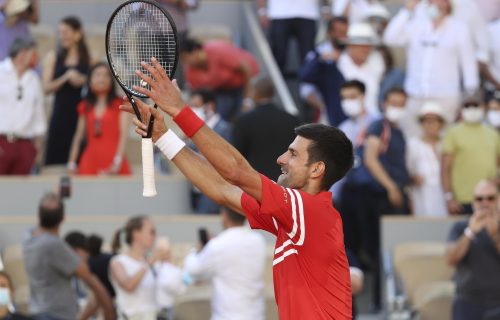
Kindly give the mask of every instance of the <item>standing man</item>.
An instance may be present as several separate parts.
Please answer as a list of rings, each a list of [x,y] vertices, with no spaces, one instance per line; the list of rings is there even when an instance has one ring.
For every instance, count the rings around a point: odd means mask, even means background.
[[[457,222],[453,225],[448,238],[449,243],[446,252],[446,256],[449,264],[456,267],[455,280],[457,287],[456,296],[453,303],[453,320],[494,319],[500,319],[500,278],[496,276],[500,267],[500,234],[499,230],[500,220],[500,212],[498,208],[498,189],[495,183],[491,181],[481,180],[474,189],[473,214],[469,219]]]
[[[217,40],[208,41],[203,44],[193,39],[186,39],[181,45],[180,56],[185,68],[185,72],[186,80],[191,89],[195,89],[206,88],[212,90],[216,94],[218,112],[224,120],[231,121],[237,115],[250,79],[259,72],[259,67],[256,60],[252,54],[225,41]]]
[[[215,201],[236,211],[245,214],[252,228],[265,230],[277,236],[273,265],[275,293],[280,319],[351,319],[351,291],[348,265],[343,241],[342,222],[339,214],[332,206],[332,195],[328,191],[331,185],[343,177],[353,164],[353,150],[350,140],[338,129],[318,124],[300,126],[295,130],[297,137],[277,160],[282,172],[276,183],[255,171],[238,151],[207,127],[185,104],[180,95],[179,89],[172,83],[156,59],[152,59],[153,65],[143,64],[155,80],[137,71],[142,79],[152,86],[152,90],[134,88],[152,98],[160,108],[169,114],[184,132],[198,147],[204,158],[198,156],[184,146],[182,141],[166,128],[163,121],[156,121],[153,136],[155,143],[200,190]],[[142,102],[138,102],[145,119],[151,115],[161,119],[160,112]],[[145,136],[146,126],[136,120],[137,133]],[[131,105],[127,104],[121,107],[124,111],[133,112]]]
[[[279,167],[273,163],[284,149],[286,149],[295,136],[294,129],[299,123],[298,119],[283,110],[278,108],[273,102],[274,92],[274,87],[270,78],[266,77],[254,79],[251,86],[250,94],[255,105],[254,109],[241,115],[235,122],[233,128],[233,144],[257,171],[275,181],[281,173]]]
[[[77,275],[90,289],[103,309],[106,320],[115,319],[114,308],[111,300],[105,289],[96,277],[91,274],[86,262],[81,259],[59,236],[60,227],[64,217],[64,206],[59,197],[53,194],[47,194],[41,200],[38,213],[39,223],[38,228],[34,229],[23,243],[23,256],[29,280],[31,297],[30,304],[30,312],[35,315],[36,320],[64,320],[87,319],[91,317],[95,305],[88,304],[84,311],[79,313],[77,298],[71,284],[71,278]]]
[[[40,163],[42,141],[46,128],[46,122],[43,104],[44,99],[40,78],[33,69],[36,65],[37,61],[36,44],[32,38],[16,38],[10,48],[9,57],[0,62],[0,95],[2,99],[0,106],[0,151],[0,175],[10,174],[27,175],[35,164]]]
[[[265,320],[264,289],[264,270],[266,255],[266,245],[263,236],[257,232],[251,230],[245,226],[245,217],[229,209],[222,208],[221,215],[224,231],[212,239],[198,252],[192,252],[185,259],[184,268],[187,273],[196,280],[212,279],[213,288],[212,309],[212,320],[226,319]]]

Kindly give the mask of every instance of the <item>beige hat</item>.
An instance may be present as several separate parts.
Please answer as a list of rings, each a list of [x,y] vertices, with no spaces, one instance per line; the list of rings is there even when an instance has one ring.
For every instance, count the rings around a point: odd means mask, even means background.
[[[8,0],[5,6],[4,13],[5,11],[5,16],[8,18],[14,16],[27,10],[31,3],[29,0]]]
[[[375,45],[379,44],[379,39],[375,31],[372,26],[368,23],[354,23],[349,26],[347,34],[347,39],[346,43],[349,45]]]
[[[386,7],[379,3],[375,3],[369,7],[366,14],[365,19],[376,18],[377,18],[385,20],[389,20],[390,16],[390,14]]]
[[[423,104],[418,114],[418,117],[420,121],[426,116],[428,115],[432,115],[436,116],[442,120],[444,121],[443,107],[439,104],[433,101],[428,101]]]

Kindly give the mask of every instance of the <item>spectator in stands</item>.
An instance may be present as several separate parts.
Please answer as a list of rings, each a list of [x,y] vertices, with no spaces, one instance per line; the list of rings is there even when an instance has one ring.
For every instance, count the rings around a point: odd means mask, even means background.
[[[87,263],[89,255],[87,244],[87,238],[82,232],[78,231],[71,231],[65,235],[64,240],[74,251],[80,258],[83,262]],[[84,305],[85,303],[90,301],[86,291],[80,280],[77,277],[73,277],[72,282],[72,286],[77,296],[79,305]],[[92,304],[94,304],[96,311],[98,306],[92,300]]]
[[[55,95],[52,115],[50,120],[45,159],[45,164],[49,165],[66,164],[68,161],[72,139],[76,130],[78,118],[77,106],[81,98],[81,94],[82,88],[86,82],[91,61],[85,41],[82,24],[78,18],[73,16],[62,19],[59,25],[59,45],[57,51],[52,51],[48,53],[43,65],[43,73],[42,77],[45,93]]]
[[[332,188],[334,202],[342,217],[344,233],[344,239],[346,246],[352,250],[354,254],[359,254],[361,247],[361,233],[360,229],[365,202],[359,200],[359,195],[365,191],[363,185],[360,185],[353,179],[348,174],[345,178],[336,183]],[[366,111],[365,104],[365,95],[366,89],[363,83],[357,80],[352,80],[344,83],[341,88],[342,102],[342,108],[349,118],[340,124],[339,129],[343,131],[352,143],[355,149],[360,148],[364,142],[368,127],[376,118],[371,115]],[[358,157],[355,162],[354,166],[359,166],[361,159]]]
[[[448,236],[449,244],[445,254],[450,265],[456,266],[455,280],[456,286],[456,295],[453,303],[452,320],[495,319],[500,319],[500,277],[496,276],[500,266],[500,233],[499,229],[500,221],[500,212],[498,206],[498,188],[495,182],[482,180],[474,187],[473,213],[471,217],[464,221],[455,222]]]
[[[410,138],[408,142],[407,164],[408,170],[412,178],[411,197],[412,211],[416,216],[439,217],[443,217],[447,216],[447,210],[440,178],[441,174],[441,166],[440,162],[441,148],[441,133],[444,123],[444,119],[442,107],[433,102],[427,102],[421,109],[419,113],[419,120],[422,127],[423,136]]]
[[[489,62],[487,66],[483,66],[482,73],[484,80],[486,80],[485,87],[487,92],[491,93],[495,91],[500,91],[500,41],[498,36],[500,33],[500,16],[496,19],[488,24],[488,31],[489,47],[488,60]]]
[[[250,79],[259,72],[259,67],[255,59],[252,54],[225,41],[219,40],[206,41],[203,45],[195,39],[186,39],[181,45],[180,52],[182,61],[185,67],[185,75],[189,86],[193,89],[207,88],[215,92],[217,100],[217,110],[224,120],[231,121],[238,113],[242,102],[242,98],[247,88]]]
[[[184,266],[185,270],[196,280],[211,279],[213,284],[212,315],[211,319],[241,319],[264,320],[264,267],[266,255],[266,247],[264,238],[258,233],[244,226],[246,219],[245,217],[229,209],[223,209],[221,214],[224,231],[209,241],[200,251],[191,253],[186,257]]]
[[[461,112],[462,120],[455,126],[449,129],[444,136],[442,162],[442,182],[449,214],[472,214],[472,204],[474,187],[479,181],[496,177],[498,169],[498,161],[500,161],[500,139],[498,133],[483,123],[485,113],[484,106],[476,99],[467,99],[464,103]]]
[[[16,38],[26,38],[30,37],[29,25],[30,23],[37,24],[39,17],[39,8],[38,0],[0,0],[0,39],[3,39],[0,43],[0,61],[9,56],[9,49]]]
[[[381,81],[385,71],[385,66],[384,61],[380,52],[374,50],[374,46],[380,43],[378,37],[369,23],[358,23],[354,24],[350,24],[347,35],[347,50],[341,54],[337,62],[338,68],[346,80],[358,80],[364,83],[366,87],[365,106],[368,112],[374,115],[380,115],[380,110],[378,104],[378,94]]]
[[[380,215],[409,214],[408,202],[404,192],[405,187],[410,183],[405,159],[406,153],[406,142],[400,127],[400,122],[405,110],[407,95],[402,89],[394,88],[387,93],[384,103],[384,118],[372,123],[367,131],[367,137],[364,143],[364,151],[363,160],[365,165],[375,182],[369,185],[364,196],[366,210],[362,222],[362,232],[365,236],[364,247],[375,266],[374,271],[375,275],[379,274],[380,262],[379,252],[380,248]],[[376,275],[374,290],[375,307],[380,308],[380,278]]]
[[[384,62],[385,67],[385,71],[382,77],[380,85],[378,100],[379,105],[383,105],[384,98],[387,92],[391,89],[396,87],[399,88],[403,88],[405,79],[405,71],[395,66],[394,61],[393,54],[391,51],[391,49],[383,45],[378,48],[378,52],[382,55]]]
[[[170,244],[167,238],[159,238],[156,243],[154,254],[159,259],[154,265],[154,269],[157,275],[156,300],[160,309],[157,320],[174,320],[175,316],[174,304],[174,300],[176,296],[185,292],[186,286],[183,281],[183,273],[181,269],[171,263],[171,253]]]
[[[262,27],[269,28],[269,35],[270,45],[274,56],[280,70],[284,72],[286,68],[289,51],[288,43],[291,38],[295,38],[298,44],[300,64],[304,60],[308,52],[314,49],[317,28],[316,24],[320,17],[320,4],[318,0],[297,0],[292,2],[280,0],[257,0],[258,13]]]
[[[192,92],[190,101],[190,105],[193,110],[200,118],[204,120],[207,125],[226,140],[230,142],[232,141],[232,126],[220,116],[217,112],[216,98],[213,92],[207,89],[199,89]],[[219,205],[214,202],[203,194],[200,191],[193,187],[192,191],[193,203],[193,209],[198,213],[218,213],[220,209]],[[189,141],[188,146],[197,151],[196,145]]]
[[[119,106],[123,101],[117,97],[111,71],[106,63],[100,62],[90,69],[87,82],[87,96],[76,106],[79,114],[77,126],[71,147],[68,162],[68,168],[71,174],[77,173],[81,175],[126,175],[131,173],[125,154],[129,125],[129,117],[119,112]],[[86,145],[77,168],[76,162],[79,155],[80,147],[85,139]]]
[[[25,316],[19,313],[14,311],[14,300],[13,302],[14,294],[14,290],[12,282],[8,274],[4,271],[0,271],[0,320],[30,320],[31,318]]]
[[[282,150],[287,149],[290,141],[294,139],[294,129],[299,123],[297,118],[280,109],[273,103],[274,91],[274,87],[270,78],[266,77],[261,77],[252,80],[250,95],[254,101],[255,107],[253,110],[241,115],[235,122],[233,128],[233,144],[249,162],[255,169],[273,180],[277,179],[281,172],[280,167],[276,164],[276,160],[279,156]]]
[[[390,14],[387,8],[383,4],[379,3],[375,3],[370,6],[366,12],[365,16],[363,21],[370,23],[372,27],[375,31],[379,37],[382,37],[389,20]]]
[[[402,127],[408,137],[419,135],[418,112],[424,102],[430,99],[438,103],[443,107],[443,114],[448,123],[452,123],[455,119],[459,110],[461,94],[461,79],[466,92],[471,93],[477,90],[479,86],[479,77],[472,39],[465,23],[451,16],[452,6],[449,0],[430,0],[426,18],[419,19],[411,17],[418,0],[408,0],[405,7],[391,20],[384,34],[384,40],[387,45],[405,47],[407,51],[407,76],[405,82],[405,88],[409,95],[408,105],[402,123]]]
[[[387,11],[380,1],[376,0],[340,0],[332,2],[332,12],[334,16],[346,16],[351,24],[356,23],[365,22],[374,10],[379,10],[373,8],[381,7]]]
[[[136,319],[151,320],[156,319],[158,310],[155,297],[156,287],[156,281],[152,266],[157,261],[150,261],[146,255],[153,247],[155,239],[155,228],[152,221],[147,216],[137,216],[129,219],[124,228],[120,229],[115,233],[112,246],[113,252],[117,255],[112,258],[110,265],[110,271],[111,281],[116,293],[116,304],[119,315],[126,319]],[[128,250],[124,253],[117,254],[121,247],[121,238],[124,237],[125,241],[128,246]]]
[[[493,97],[489,100],[488,104],[487,121],[488,123],[491,127],[496,129],[497,131],[500,130],[500,90],[496,90],[493,94]]]
[[[107,290],[110,297],[115,298],[115,292],[109,278],[109,266],[113,255],[109,253],[103,253],[101,249],[103,241],[101,237],[92,233],[87,239],[87,246],[89,253],[88,264],[91,271],[100,281],[104,285]]]
[[[104,310],[105,319],[114,319],[115,315],[111,300],[106,291],[97,278],[91,274],[86,263],[79,258],[70,247],[59,238],[59,232],[64,216],[64,206],[60,198],[53,194],[47,194],[41,200],[39,208],[39,226],[31,231],[23,243],[23,255],[26,271],[29,279],[31,299],[30,304],[31,313],[36,314],[35,319],[59,319],[63,320],[88,319],[90,315],[88,307],[79,314],[77,300],[70,283],[71,278],[75,275],[83,281],[94,294],[97,300]]]
[[[16,38],[10,48],[9,57],[0,62],[0,93],[2,100],[0,107],[0,153],[0,175],[11,174],[24,175],[29,174],[34,165],[40,163],[43,136],[46,130],[46,122],[43,101],[43,93],[39,77],[33,69],[37,62],[36,44],[32,38]]]
[[[340,106],[340,87],[344,81],[342,74],[338,69],[336,63],[340,54],[345,50],[347,31],[347,20],[343,17],[334,17],[329,22],[329,27],[328,31],[329,39],[318,46],[315,51],[308,54],[305,63],[300,72],[300,78],[302,82],[300,90],[300,95],[307,103],[315,109],[317,116],[313,117],[315,121],[336,126],[347,118]]]

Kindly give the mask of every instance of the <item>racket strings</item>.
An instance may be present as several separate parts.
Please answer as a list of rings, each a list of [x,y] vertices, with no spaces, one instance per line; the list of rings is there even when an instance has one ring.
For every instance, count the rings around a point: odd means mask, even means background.
[[[152,57],[155,57],[171,78],[173,74],[176,62],[177,41],[174,28],[169,20],[159,8],[152,4],[145,2],[136,2],[123,6],[115,15],[110,26],[108,37],[109,55],[113,69],[118,80],[135,95],[144,96],[132,89],[134,85],[148,88],[150,87],[135,74],[135,70],[140,70],[148,76],[151,76],[140,64],[141,61],[149,62]]]

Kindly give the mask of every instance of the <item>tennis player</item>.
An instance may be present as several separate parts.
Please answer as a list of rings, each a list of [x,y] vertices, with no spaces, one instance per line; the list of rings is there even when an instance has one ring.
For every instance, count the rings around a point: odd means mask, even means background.
[[[167,129],[163,121],[156,121],[153,130],[153,141],[196,187],[216,202],[244,214],[247,218],[252,228],[265,230],[277,236],[273,264],[275,293],[280,320],[296,319],[351,319],[351,294],[349,270],[344,247],[341,217],[332,205],[332,196],[328,189],[337,181],[343,177],[353,164],[353,151],[351,142],[341,131],[335,128],[318,124],[303,125],[295,129],[297,137],[277,160],[282,172],[278,179],[278,184],[255,171],[238,151],[204,124],[183,101],[175,81],[171,82],[159,63],[153,57],[152,64],[142,63],[152,77],[137,71],[138,75],[151,86],[150,90],[143,87],[133,88],[148,96],[164,111],[168,114],[199,149],[203,157],[184,147],[184,143],[171,131]],[[150,117],[163,118],[159,111],[137,100],[144,120]],[[148,127],[136,120],[137,132],[144,136]],[[127,99],[121,109],[133,113],[132,108]]]

